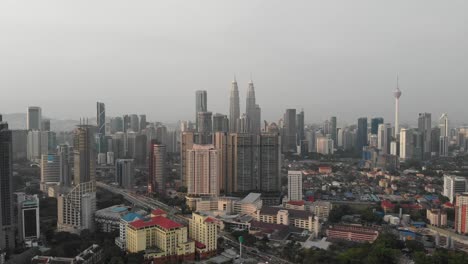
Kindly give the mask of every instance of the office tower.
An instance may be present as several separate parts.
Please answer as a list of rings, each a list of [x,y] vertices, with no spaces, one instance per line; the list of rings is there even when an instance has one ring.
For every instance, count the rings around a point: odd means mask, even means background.
[[[231,89],[230,94],[230,102],[229,123],[230,121],[229,129],[231,133],[237,132],[236,122],[240,117],[240,116],[239,93],[236,79],[234,78]]]
[[[203,196],[219,196],[219,184],[218,182],[219,174],[220,152],[212,145],[202,145],[194,144],[192,149],[187,150],[187,183],[188,195]]]
[[[451,175],[444,175],[443,195],[450,199],[450,201],[452,204],[456,195],[456,194],[463,193],[467,191],[467,178]]]
[[[42,155],[41,164],[41,186],[43,191],[47,191],[47,185],[54,184],[58,184],[60,181],[60,173],[61,175],[60,164],[61,166],[60,156],[55,154],[49,154],[45,155]]]
[[[323,155],[332,155],[334,152],[333,144],[334,145],[332,138],[331,140],[331,138],[330,134],[325,135],[327,136],[317,136],[316,139],[316,152]]]
[[[34,106],[30,106],[29,108],[28,106],[27,119],[27,129],[30,130],[40,130],[42,129],[41,124],[42,126],[42,111],[40,107]]]
[[[166,146],[158,143],[156,140],[151,143],[150,149],[149,172],[148,191],[149,193],[158,192],[161,194],[165,194],[166,172]]]
[[[207,134],[211,133],[213,129],[212,118],[212,112],[198,112],[197,127],[199,128],[197,129],[198,133],[202,133]]]
[[[134,161],[136,165],[146,165],[147,153],[148,153],[147,142],[147,136],[143,134],[137,134],[135,140],[134,157],[135,161]]]
[[[248,132],[250,133],[260,133],[261,124],[260,113],[260,108],[256,103],[255,92],[254,85],[252,80],[250,80],[248,84],[248,88],[246,100],[246,116],[250,119],[251,125],[251,131]]]
[[[139,120],[138,115],[134,114],[131,114],[130,117],[130,129],[134,132],[139,132],[140,124]]]
[[[438,156],[439,154],[441,138],[441,131],[439,127],[438,126],[431,128],[431,156]],[[447,140],[448,142],[448,137]]]
[[[131,126],[130,127],[131,122],[131,119],[129,115],[124,115],[122,119],[123,121],[123,132],[127,132],[127,130],[129,130]]]
[[[96,102],[97,108],[97,120],[96,118],[97,126],[97,136],[96,134],[97,140],[97,152],[100,153],[104,153],[107,151],[105,147],[106,123],[105,104],[101,102]]]
[[[356,139],[356,147],[357,153],[361,154],[364,146],[367,146],[368,138],[368,128],[367,117],[363,117],[358,119],[358,125]]]
[[[39,203],[39,199],[37,195],[27,195],[24,193],[16,193],[17,199],[17,209],[18,223],[18,242],[22,244],[22,243],[26,243],[26,245],[32,246],[32,243],[37,241],[40,237],[40,226]]]
[[[112,149],[114,153],[114,157],[117,158],[125,158],[126,156],[126,152],[125,147],[126,143],[125,142],[126,138],[126,134],[123,132],[118,132],[113,135],[112,136]]]
[[[379,124],[377,137],[378,135],[378,143],[377,145],[382,154],[390,154],[390,148],[392,140],[393,134],[391,124],[387,123],[385,124]]]
[[[142,131],[142,130],[146,129],[147,125],[146,116],[147,115],[143,114],[141,116],[140,114],[139,130]]]
[[[305,139],[304,124],[304,112],[302,109],[296,116],[297,133],[296,138],[296,145],[299,146],[300,146],[300,142]]]
[[[449,122],[448,115],[445,113],[440,117],[439,122],[440,135],[439,146],[439,155],[444,157],[448,156],[449,146]]]
[[[192,213],[192,217],[189,221],[189,238],[200,243],[205,246],[201,248],[196,246],[196,254],[199,259],[203,259],[211,257],[217,255],[217,226],[216,221],[212,217],[199,213]]]
[[[184,186],[187,186],[186,164],[187,156],[187,150],[191,149],[193,147],[194,143],[194,133],[190,131],[186,131],[188,132],[182,132],[181,138],[180,157],[180,164],[181,168],[180,170],[181,174],[180,177]]]
[[[226,115],[225,115],[217,113],[213,116],[213,132],[229,132],[229,121]]]
[[[51,123],[50,119],[45,119],[41,121],[41,130],[44,131],[51,131]]]
[[[196,100],[195,104],[196,108],[195,113],[196,129],[198,132],[199,122],[198,124],[199,120],[198,117],[199,117],[198,113],[201,112],[208,112],[207,105],[207,91],[203,90],[197,90],[195,93]]]
[[[316,132],[311,130],[308,130],[306,133],[306,139],[308,143],[308,148],[309,152],[315,152],[316,150]]]
[[[344,130],[343,128],[337,128],[337,142],[336,144],[337,148],[342,148],[343,146]]]
[[[56,137],[56,133],[51,131],[41,131],[40,135],[40,139],[41,143],[40,142],[41,155],[45,155],[50,153],[54,153],[56,152],[57,142]]]
[[[461,193],[456,195],[455,216],[455,224],[454,226],[457,233],[465,235],[468,234],[468,193]]]
[[[373,134],[377,135],[378,133],[378,129],[379,125],[384,123],[384,119],[381,117],[376,117],[371,119],[371,134]]]
[[[337,145],[337,118],[334,116],[333,115],[330,119],[330,130],[331,130],[329,134],[331,135],[331,139],[333,140],[334,147],[338,146]]]
[[[263,192],[277,192],[281,190],[281,142],[279,133],[265,133],[260,134],[258,142],[259,142],[259,159],[258,157],[259,165],[257,165],[259,171],[259,189]]]
[[[227,193],[240,192],[247,192],[256,189],[257,179],[257,175],[255,171],[256,146],[254,144],[255,140],[253,134],[243,133],[233,133],[228,135],[228,188]]]
[[[132,159],[117,159],[115,163],[115,182],[121,187],[129,190],[133,189],[134,183],[134,160]]]
[[[288,171],[288,199],[291,201],[298,201],[303,199],[302,180],[302,172],[300,171]]]
[[[96,194],[95,171],[96,153],[95,144],[93,138],[93,126],[81,124],[74,130],[74,146],[73,150],[74,166],[74,178],[73,185],[69,188],[63,188],[57,200],[58,213],[57,230],[68,232],[79,234],[84,229],[94,230],[94,214],[96,210]]]
[[[0,114],[0,249],[13,249],[15,245],[15,235],[13,215],[13,189],[12,182],[13,178],[12,147],[12,135],[11,130],[8,129],[8,124],[2,121],[2,118]]]
[[[283,152],[288,152],[295,153],[297,149],[296,146],[296,136],[297,132],[296,119],[296,109],[287,109],[284,115],[284,126],[285,130],[284,131]]]
[[[219,175],[218,180],[220,193],[226,193],[227,187],[227,177],[228,173],[227,171],[228,167],[228,163],[227,158],[228,158],[227,147],[227,143],[228,133],[224,132],[215,132],[213,135],[213,144],[215,148],[219,151],[220,155],[220,160],[218,168],[219,168],[218,177]]]
[[[252,123],[250,119],[246,114],[242,114],[242,115],[237,121],[236,128],[237,126],[237,133],[250,133],[248,132],[252,130]]]
[[[413,134],[412,130],[408,129],[402,128],[399,136],[400,138],[399,142],[400,146],[400,152],[399,154],[400,160],[404,161],[409,160],[413,158],[414,145],[413,138]]]
[[[156,127],[155,132],[155,139],[161,144],[162,144],[166,145],[167,141],[167,127],[162,125],[160,125]]]
[[[126,133],[126,158],[135,158],[135,154],[136,140],[137,133],[133,132],[134,131],[130,131]]]
[[[42,152],[41,143],[41,131],[36,130],[32,130],[28,132],[27,145],[27,159],[32,162],[39,162],[41,157]]]
[[[174,153],[178,152],[178,140],[177,138],[179,134],[179,131],[172,130],[167,132],[166,140],[167,152],[170,153]]]
[[[431,122],[431,114],[429,113],[419,113],[418,122],[418,130],[422,137],[421,154],[422,159],[429,159],[431,156],[431,129],[432,131]]]
[[[70,155],[70,147],[66,144],[62,144],[58,146],[58,148],[57,153],[59,157],[60,165],[60,179],[59,181],[61,186],[70,186],[72,181],[71,176]]]
[[[12,144],[13,142],[12,148],[13,158],[12,156],[13,162],[18,161],[23,161],[27,159],[28,155],[27,146],[28,146],[27,141],[28,143],[28,131],[26,130],[12,130]]]
[[[111,132],[112,134],[118,132],[123,132],[124,130],[124,122],[122,117],[115,117],[111,119],[110,124],[111,128]]]
[[[398,76],[397,79],[397,86],[395,92],[394,90],[395,104],[395,133],[394,138],[397,138],[398,133],[400,132],[399,127],[399,98],[400,98],[402,93],[400,89],[399,90]]]
[[[352,150],[356,151],[357,135],[355,130],[352,130],[348,128],[345,128],[343,132],[343,149],[346,151]]]

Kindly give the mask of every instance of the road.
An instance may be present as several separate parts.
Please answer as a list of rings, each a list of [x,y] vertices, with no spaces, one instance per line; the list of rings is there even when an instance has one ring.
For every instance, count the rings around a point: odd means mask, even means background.
[[[181,211],[174,207],[169,206],[161,202],[156,199],[141,195],[134,194],[122,189],[97,181],[95,185],[99,188],[102,188],[113,193],[122,195],[124,199],[135,205],[152,210],[159,208],[167,212],[168,216],[167,217],[184,225],[188,225],[187,219],[181,216]]]

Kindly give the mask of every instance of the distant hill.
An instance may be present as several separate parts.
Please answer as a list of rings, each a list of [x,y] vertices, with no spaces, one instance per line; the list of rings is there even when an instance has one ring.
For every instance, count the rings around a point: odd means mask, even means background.
[[[3,120],[9,122],[9,129],[26,129],[26,125],[27,115],[24,113],[13,113],[11,114],[3,114]],[[67,120],[51,119],[51,130],[57,132],[68,131],[72,131],[80,122],[76,120]],[[90,119],[88,123],[95,124],[95,119]],[[45,119],[49,119],[48,117],[42,117]]]

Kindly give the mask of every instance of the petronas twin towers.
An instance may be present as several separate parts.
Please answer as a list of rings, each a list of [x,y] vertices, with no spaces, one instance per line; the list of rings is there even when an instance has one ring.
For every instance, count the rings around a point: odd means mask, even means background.
[[[229,116],[230,128],[230,132],[241,132],[256,133],[260,133],[261,129],[261,110],[258,104],[256,104],[254,84],[253,84],[252,80],[249,81],[246,102],[246,110],[245,114],[241,119],[240,113],[240,109],[239,94],[238,85],[236,79],[234,78],[231,89],[230,96],[230,111]]]

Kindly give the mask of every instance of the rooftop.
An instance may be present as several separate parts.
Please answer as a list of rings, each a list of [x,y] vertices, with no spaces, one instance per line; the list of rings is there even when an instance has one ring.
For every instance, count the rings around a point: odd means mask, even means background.
[[[245,198],[240,201],[240,203],[246,204],[250,203],[254,203],[256,201],[260,199],[261,195],[260,193],[249,193]]]
[[[306,219],[309,217],[313,216],[314,215],[310,212],[299,210],[287,209],[280,207],[264,207],[260,210],[260,214],[271,215],[275,215],[281,210],[285,210],[289,212],[290,217],[295,218]]]
[[[161,228],[166,230],[183,227],[183,225],[169,219],[163,216],[155,216],[149,219],[140,219],[130,223],[131,226],[137,229],[141,229],[141,228],[157,226]]]

